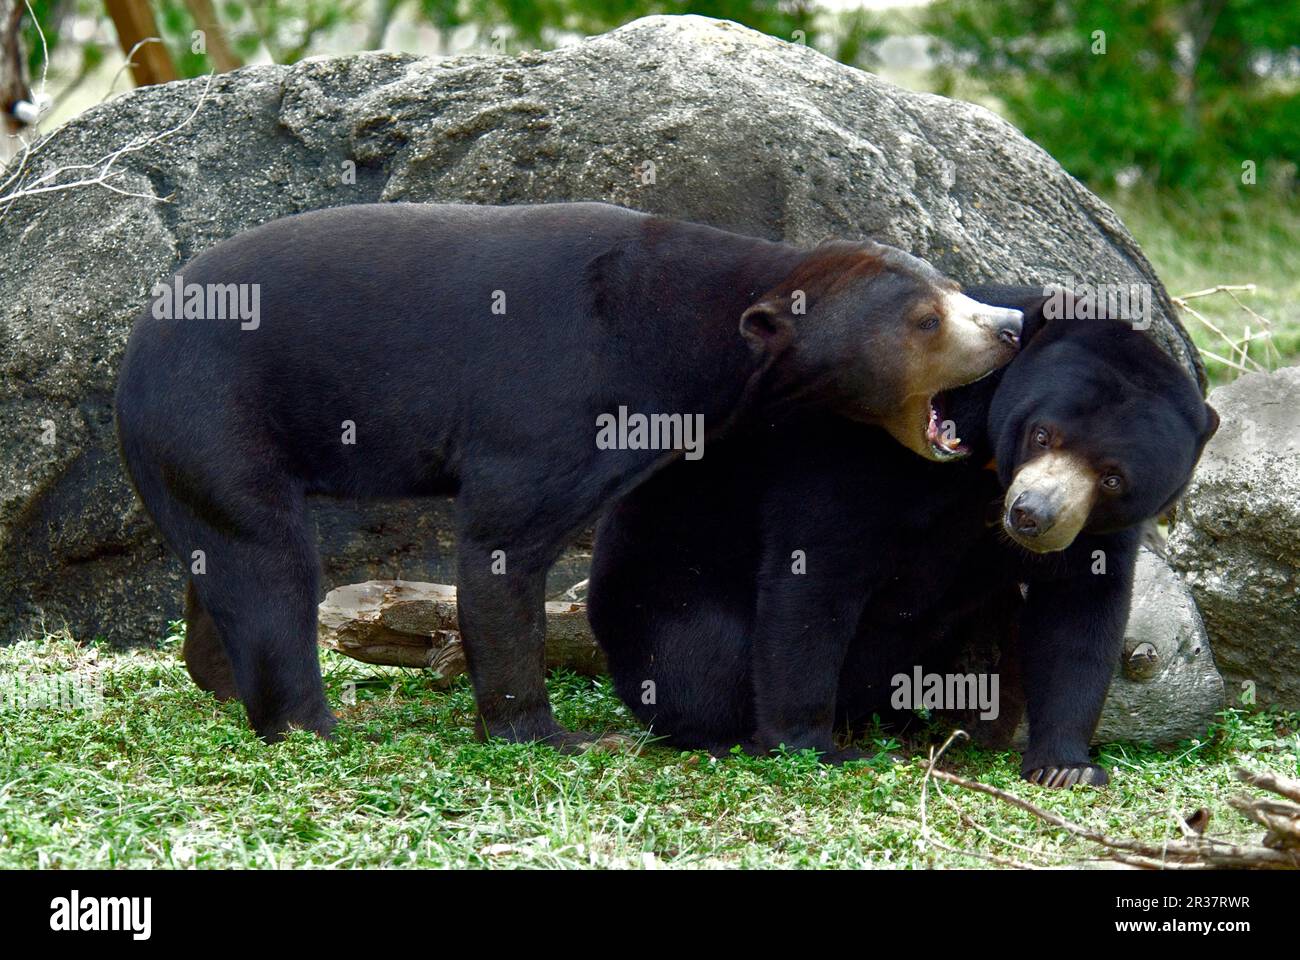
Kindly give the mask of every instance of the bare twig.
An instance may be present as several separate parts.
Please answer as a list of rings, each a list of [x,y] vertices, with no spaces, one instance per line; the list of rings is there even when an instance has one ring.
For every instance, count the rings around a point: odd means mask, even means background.
[[[157,37],[146,37],[136,42],[131,48],[127,54],[123,63],[114,75],[108,87],[108,94],[111,94],[115,87],[118,80],[126,70],[135,66],[134,56],[139,49],[145,45],[153,43],[162,43],[161,39]]]
[[[1272,322],[1244,302],[1237,293],[1254,294],[1257,286],[1253,284],[1220,284],[1213,287],[1191,292],[1171,299],[1178,307],[1228,345],[1228,357],[1222,356],[1207,349],[1201,349],[1202,355],[1225,365],[1239,372],[1267,372],[1267,363],[1281,363],[1281,355],[1272,336]],[[1265,329],[1253,332],[1248,322],[1240,338],[1232,337],[1202,313],[1190,305],[1189,301],[1212,296],[1218,294],[1226,294],[1238,308]],[[1265,365],[1257,361],[1249,355],[1250,345],[1257,341],[1264,342]]]
[[[1189,314],[1226,343],[1234,353],[1240,351],[1242,355],[1242,362],[1248,362],[1254,365],[1256,369],[1262,371],[1263,367],[1247,355],[1232,337],[1227,334],[1204,315],[1186,303],[1184,298],[1171,298],[1174,303]],[[1204,354],[1245,372],[1250,372],[1240,363],[1217,356],[1207,350],[1202,350]]]
[[[37,95],[43,95],[46,90],[49,61],[49,55],[47,41],[39,20],[32,7],[30,0],[24,0],[26,8],[40,41],[42,49],[42,65],[40,85]]]
[[[1202,348],[1200,352],[1204,356],[1217,361],[1225,365],[1242,373],[1260,372],[1257,370],[1252,370],[1233,360],[1226,358],[1207,349]]]
[[[204,89],[190,114],[180,123],[157,134],[133,141],[91,163],[60,166],[27,183],[22,182],[26,174],[26,162],[31,153],[29,146],[10,176],[0,188],[0,211],[7,211],[15,201],[34,196],[90,186],[97,186],[118,194],[169,203],[171,198],[132,192],[111,184],[110,180],[124,175],[127,171],[114,169],[114,164],[125,155],[138,152],[162,141],[183,129],[191,123],[206,100],[213,81],[213,74],[209,74]],[[96,171],[93,175],[66,182],[54,182],[73,171]],[[19,186],[9,189],[18,180]]]
[[[1035,865],[1004,857],[994,854],[956,848],[940,840],[935,839],[931,834],[928,819],[928,790],[931,774],[936,772],[934,765],[949,747],[958,737],[969,738],[965,731],[959,729],[954,731],[936,752],[931,746],[930,757],[922,784],[920,804],[920,818],[923,843],[951,853],[983,860],[1020,869],[1033,869]],[[943,795],[936,789],[936,794]]]
[[[955,800],[946,792],[936,789],[935,793],[958,817],[964,825],[984,835],[995,842],[1021,851],[1034,856],[1042,856],[1051,852],[1032,848],[1009,839],[980,824],[959,807]],[[1061,856],[1053,853],[1052,855]]]
[[[1300,781],[1290,779],[1270,771],[1250,771],[1243,768],[1238,768],[1235,774],[1243,783],[1273,792],[1300,803]]]
[[[1221,284],[1214,287],[1188,293],[1177,298],[1173,298],[1175,302],[1206,297],[1223,292],[1243,291],[1253,294],[1257,288],[1255,284],[1251,284],[1229,285]]]
[[[1134,866],[1171,869],[1241,868],[1272,869],[1300,869],[1300,806],[1267,798],[1229,797],[1229,805],[1268,830],[1261,845],[1243,845],[1200,835],[1182,823],[1183,838],[1154,843],[1117,838],[1077,824],[1003,790],[936,769],[934,765],[937,755],[927,766],[926,776],[995,797],[1071,834],[1102,846],[1112,859]],[[1300,784],[1272,773],[1238,770],[1237,775],[1244,782],[1290,797],[1300,792]],[[923,837],[929,842],[928,829],[924,816],[926,786],[922,785]]]

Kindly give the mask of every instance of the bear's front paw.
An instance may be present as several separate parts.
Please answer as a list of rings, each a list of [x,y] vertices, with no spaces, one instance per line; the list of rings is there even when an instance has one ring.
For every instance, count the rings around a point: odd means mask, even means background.
[[[1106,769],[1096,764],[1084,763],[1050,765],[1031,769],[1022,769],[1023,779],[1049,789],[1066,789],[1078,786],[1088,786],[1099,787],[1104,786],[1110,781]]]

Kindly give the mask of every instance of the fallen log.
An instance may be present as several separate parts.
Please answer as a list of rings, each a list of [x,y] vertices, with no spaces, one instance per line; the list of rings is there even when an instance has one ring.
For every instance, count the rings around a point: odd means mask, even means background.
[[[458,624],[455,586],[405,581],[369,581],[332,589],[320,606],[318,635],[321,645],[365,663],[433,670],[441,686],[467,670]],[[586,676],[606,673],[605,661],[587,623],[585,602],[563,600],[546,603],[546,668],[564,668]]]

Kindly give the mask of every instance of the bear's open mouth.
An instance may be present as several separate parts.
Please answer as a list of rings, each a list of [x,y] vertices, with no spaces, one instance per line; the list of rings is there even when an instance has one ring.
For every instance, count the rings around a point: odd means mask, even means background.
[[[951,460],[966,456],[970,452],[956,433],[955,422],[944,419],[945,394],[941,392],[931,397],[929,403],[929,417],[926,429],[926,437],[935,460]]]

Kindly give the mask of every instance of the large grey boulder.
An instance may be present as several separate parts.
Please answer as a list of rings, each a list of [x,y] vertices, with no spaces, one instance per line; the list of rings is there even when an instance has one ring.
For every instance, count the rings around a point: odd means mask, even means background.
[[[1112,682],[1093,742],[1141,741],[1164,745],[1201,736],[1225,705],[1225,687],[1211,651],[1211,644],[1192,594],[1163,558],[1144,548],[1139,551],[1132,598],[1120,663]]]
[[[1225,704],[1225,686],[1211,652],[1210,643],[1192,595],[1163,558],[1143,546],[1138,555],[1131,606],[1123,646],[1092,743],[1142,742],[1165,746],[1203,736]],[[1000,717],[985,722],[969,712],[954,713],[953,718],[983,743],[1023,750],[1028,743],[1028,726],[1023,707],[1024,690],[1007,676],[1000,685]],[[999,664],[998,640],[980,636],[963,651],[951,669],[960,673],[1005,673]]]
[[[1113,212],[1004,121],[980,107],[903,90],[816,53],[727,23],[695,17],[653,17],[554,52],[438,60],[383,54],[312,60],[290,67],[251,67],[218,77],[194,119],[159,142],[121,155],[113,185],[142,199],[93,186],[16,201],[0,221],[0,496],[0,640],[66,621],[76,635],[134,642],[155,638],[180,607],[180,565],[167,557],[120,471],[112,424],[111,393],[129,327],[154,282],[217,241],[267,220],[307,209],[381,200],[499,203],[602,200],[805,245],[836,236],[878,238],[924,256],[958,279],[1038,282],[1071,278],[1152,285],[1155,339],[1191,371],[1200,373],[1197,357],[1152,269]],[[445,582],[453,577],[446,507],[440,503],[327,504],[317,510],[328,585],[394,577]],[[122,146],[178,126],[201,100],[205,79],[137,90],[84,113],[48,138],[31,157],[34,172],[93,162]],[[552,579],[557,592],[582,577],[581,550],[570,554]]]
[[[1235,698],[1300,711],[1300,367],[1287,367],[1270,374],[1252,373],[1213,391],[1208,400],[1221,416],[1221,426],[1206,448],[1179,511],[1167,545],[1171,563],[1184,575],[1202,612],[1219,664]]]

